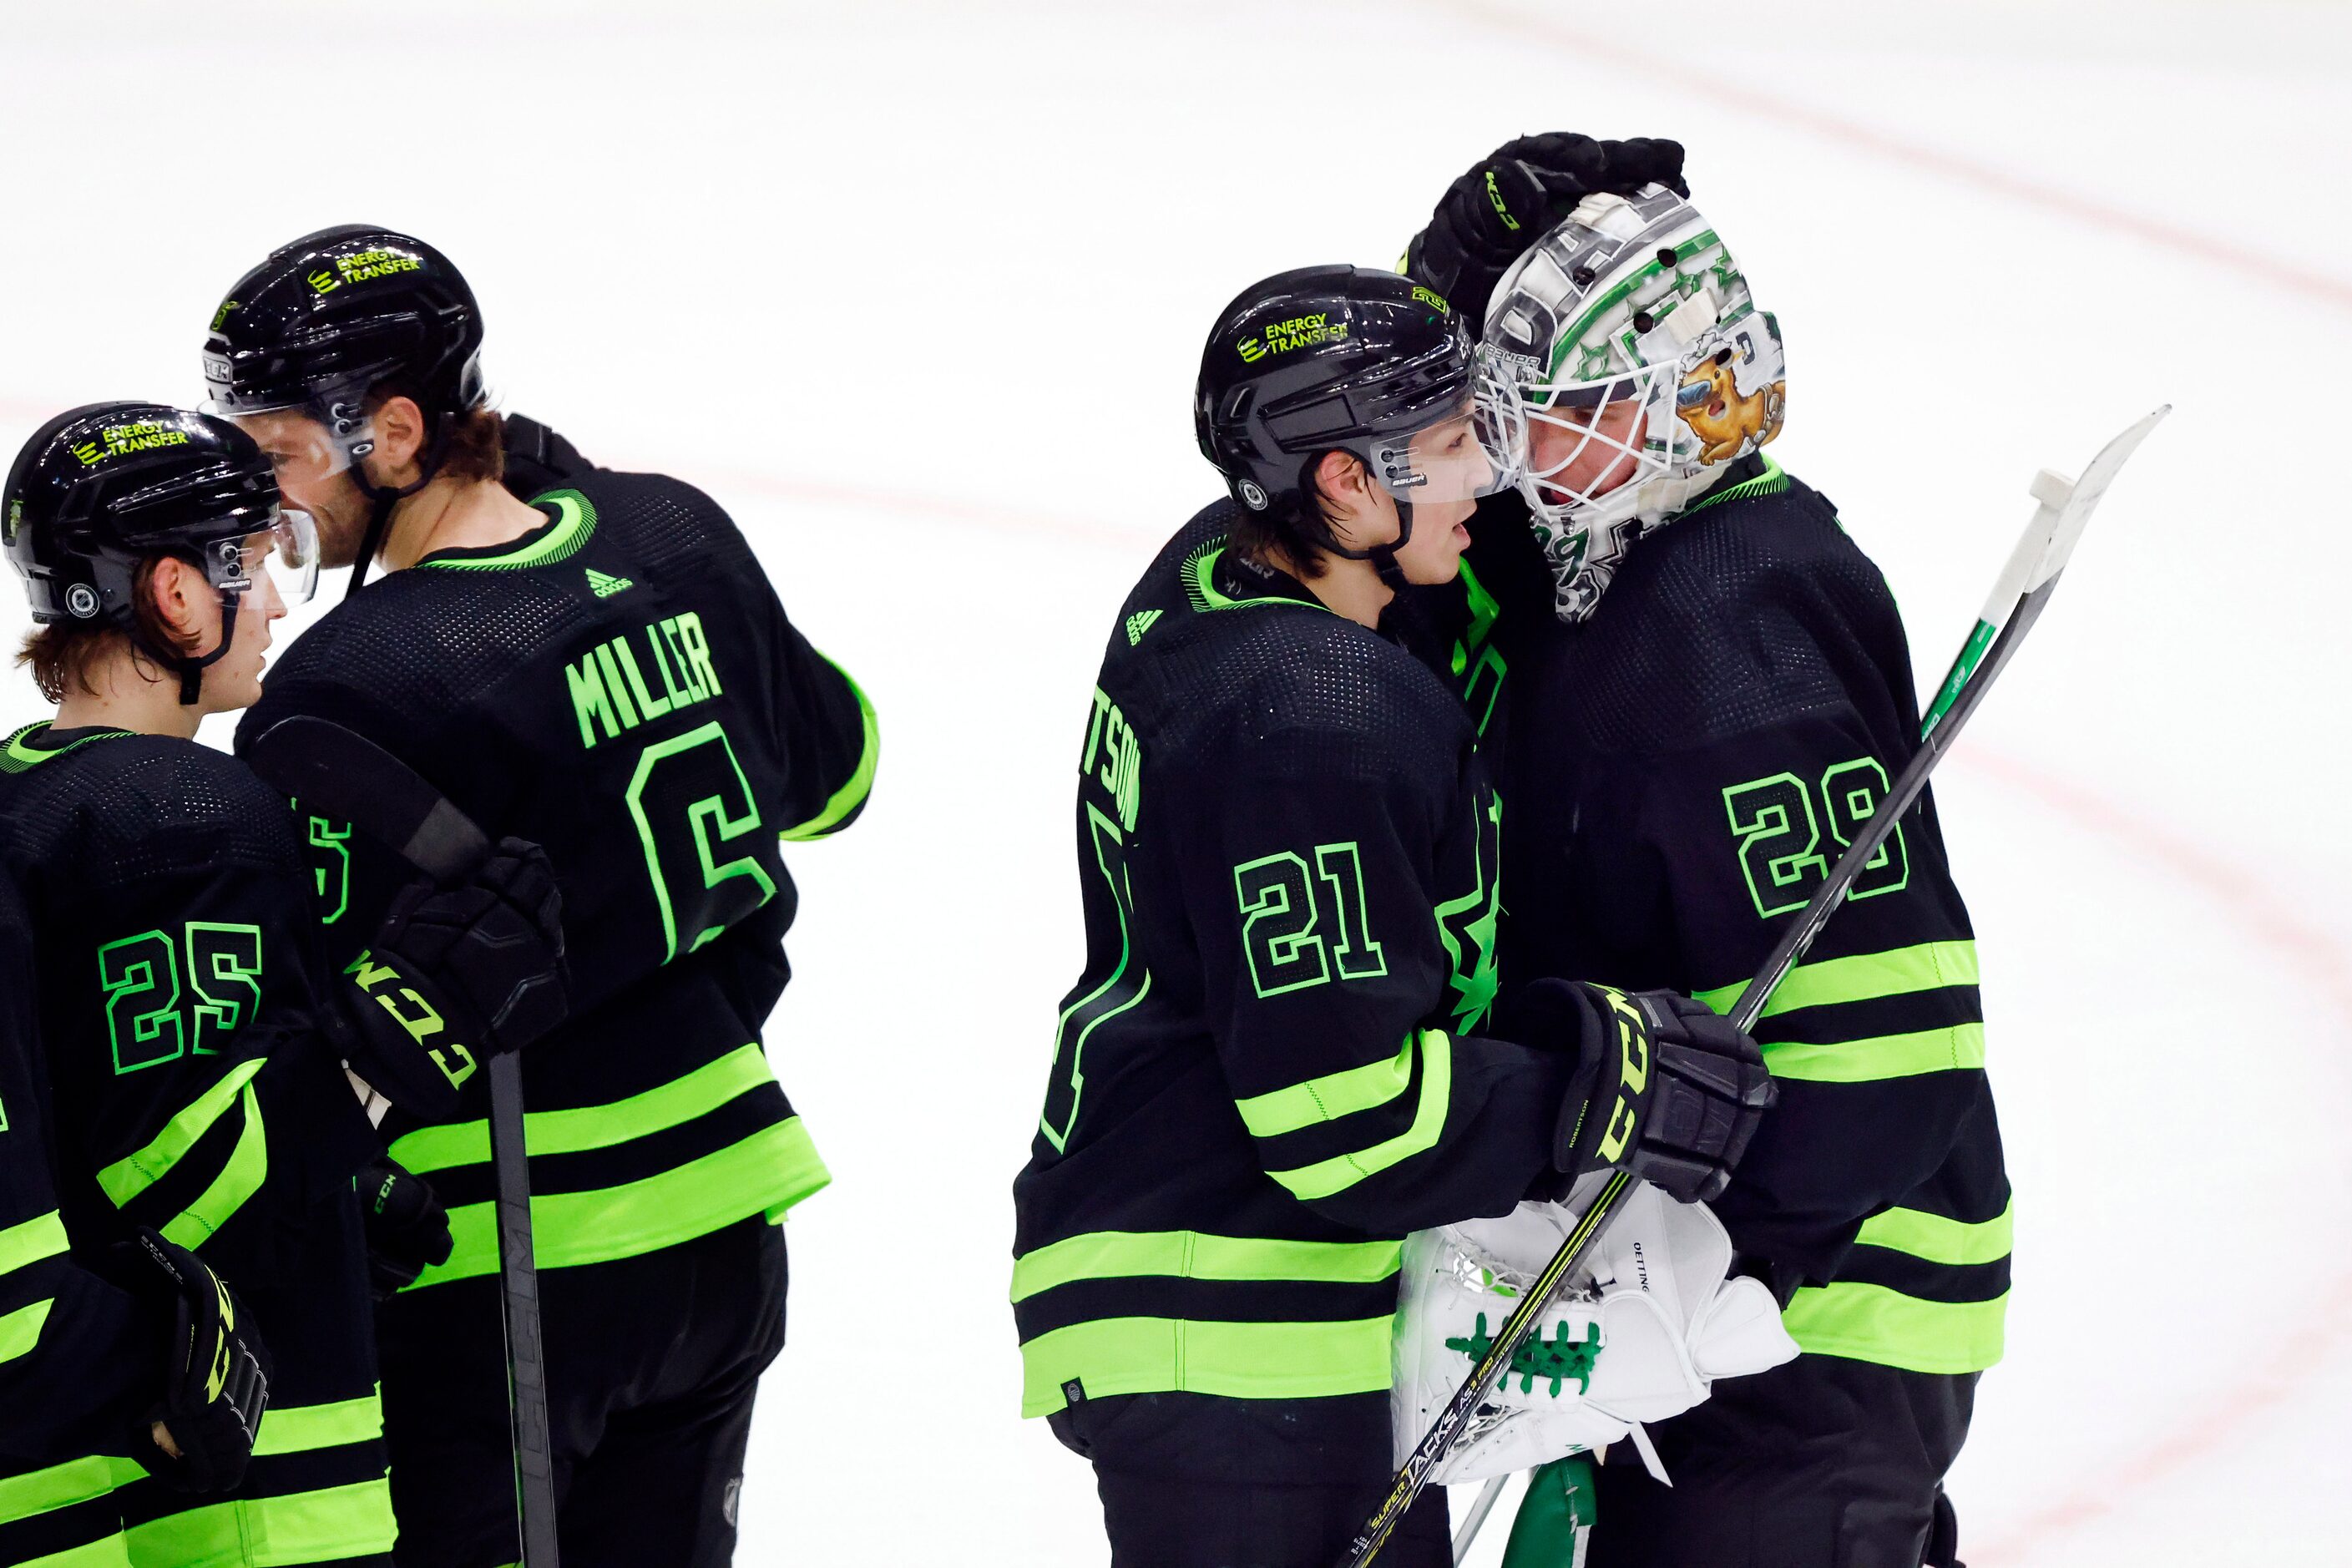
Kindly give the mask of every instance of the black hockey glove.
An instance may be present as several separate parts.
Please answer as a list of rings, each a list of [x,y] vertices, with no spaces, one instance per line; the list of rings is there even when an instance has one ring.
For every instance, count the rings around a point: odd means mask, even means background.
[[[353,1068],[400,1108],[425,1117],[449,1114],[485,1056],[519,1049],[561,1023],[569,1012],[559,889],[544,853],[535,845],[509,837],[464,885],[446,889],[426,879],[413,883],[395,897],[372,946],[347,972],[359,988],[351,1013],[360,1036]]]
[[[236,1487],[247,1469],[268,1397],[272,1361],[241,1303],[222,1279],[192,1252],[143,1227],[133,1240],[118,1247],[122,1268],[140,1290],[168,1289],[173,1324],[165,1363],[163,1396],[133,1427],[131,1453],[150,1472],[173,1489],[204,1493]]]
[[[1687,195],[1682,176],[1683,149],[1678,142],[1657,139],[1600,142],[1574,133],[1554,132],[1516,139],[1497,149],[1455,181],[1440,201],[1427,227],[1410,243],[1406,271],[1481,322],[1493,289],[1518,257],[1569,215],[1584,196],[1599,192],[1630,195],[1650,183],[1662,184]]]
[[[523,416],[509,414],[501,416],[504,454],[503,485],[517,498],[528,501],[547,491],[572,482],[595,468],[567,438],[541,423]]]
[[[428,1183],[388,1159],[379,1159],[356,1178],[368,1250],[371,1289],[375,1300],[385,1300],[415,1279],[425,1268],[446,1262],[454,1244],[446,1209]]]
[[[1528,1043],[1575,1039],[1580,1064],[1560,1108],[1554,1141],[1554,1167],[1570,1178],[1596,1169],[1621,1165],[1681,1201],[1702,1201],[1720,1195],[1777,1091],[1756,1043],[1703,1005],[1671,992],[1624,993],[1609,987],[1549,979],[1530,984],[1515,998],[1514,1016]]]

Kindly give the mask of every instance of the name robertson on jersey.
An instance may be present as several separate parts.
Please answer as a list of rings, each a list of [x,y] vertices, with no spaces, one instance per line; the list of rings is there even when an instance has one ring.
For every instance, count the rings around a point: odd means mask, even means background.
[[[722,691],[698,616],[690,611],[645,626],[599,645],[587,656],[565,667],[567,687],[584,749],[681,708],[709,700]],[[641,642],[647,651],[641,659],[635,647]]]

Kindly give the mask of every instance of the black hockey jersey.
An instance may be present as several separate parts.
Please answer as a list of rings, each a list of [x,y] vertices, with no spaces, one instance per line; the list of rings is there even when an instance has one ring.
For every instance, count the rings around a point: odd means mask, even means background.
[[[1587,623],[1564,626],[1549,613],[1549,586],[1504,615],[1512,726],[1503,776],[1515,813],[1504,863],[1513,891],[1502,949],[1515,982],[1552,974],[1691,993],[1724,1012],[1917,748],[1918,713],[1904,627],[1881,574],[1842,531],[1830,502],[1764,459],[1750,459],[1717,492],[1633,547]],[[1802,1349],[1937,1373],[1980,1370],[1999,1358],[2009,1277],[2010,1196],[1986,1072],[1977,957],[1967,912],[1951,879],[1931,793],[1922,798],[1772,999],[1756,1031],[1780,1090],[1727,1193],[1713,1205],[1740,1249],[1804,1280],[1784,1319]],[[1485,547],[1513,542],[1507,505],[1483,513],[1476,529],[1490,576],[1525,583]]]
[[[761,1028],[789,977],[782,943],[797,905],[780,841],[831,833],[856,816],[870,788],[878,741],[863,694],[793,629],[736,524],[698,490],[662,476],[588,470],[537,500],[547,523],[510,544],[440,552],[363,588],[290,647],[238,730],[240,744],[284,716],[312,713],[360,731],[405,761],[494,836],[511,833],[543,844],[562,885],[573,1016],[523,1055],[537,1262],[542,1271],[634,1256],[685,1241],[754,1214],[781,1215],[827,1181],[826,1171],[769,1066]],[[459,1120],[424,1127],[396,1112],[385,1121],[395,1160],[430,1180],[448,1206],[456,1249],[410,1289],[497,1271],[486,1082],[476,1079]],[[330,957],[340,967],[362,951],[407,868],[343,824],[312,819]]]
[[[110,1479],[133,1561],[242,1561],[246,1550],[284,1563],[383,1558],[393,1541],[363,1238],[352,1180],[376,1146],[323,1016],[309,858],[283,802],[230,757],[184,740],[32,724],[0,748],[0,849],[34,919],[40,1042],[64,1231],[79,1244],[106,1246],[142,1223],[197,1251],[237,1289],[275,1359],[270,1404],[245,1482],[227,1499],[192,1499],[148,1479],[126,1460],[99,1457],[48,1471],[94,1486]],[[141,1369],[152,1400],[161,1369],[159,1336]]]
[[[1080,748],[1076,826],[1087,949],[1084,972],[1061,1009],[1042,1121],[1015,1193],[1014,1305],[1024,1363],[1024,1414],[1039,1416],[1103,1395],[1170,1392],[1328,1405],[1347,1395],[1378,1466],[1387,1452],[1391,1329],[1402,1237],[1414,1228],[1506,1212],[1549,1171],[1550,1135],[1572,1062],[1481,1036],[1495,994],[1501,805],[1477,757],[1474,727],[1439,677],[1390,641],[1326,608],[1295,579],[1238,560],[1225,544],[1234,509],[1217,502],[1161,550],[1114,622]]]
[[[103,1563],[120,1549],[121,1510],[113,1492],[142,1473],[131,1461],[103,1455],[159,1392],[160,1350],[168,1329],[159,1315],[90,1268],[92,1240],[69,1235],[59,1207],[45,1068],[39,1056],[30,927],[11,880],[0,876],[0,1562],[21,1563],[79,1550]]]

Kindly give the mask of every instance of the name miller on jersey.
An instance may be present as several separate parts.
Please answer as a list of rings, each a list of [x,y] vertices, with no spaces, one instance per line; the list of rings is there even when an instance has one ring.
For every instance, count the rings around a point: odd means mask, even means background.
[[[688,612],[640,627],[638,633],[610,639],[565,668],[567,685],[584,749],[681,708],[707,700],[722,691],[698,614]],[[645,638],[662,692],[658,695],[651,689],[631,646],[632,635]]]

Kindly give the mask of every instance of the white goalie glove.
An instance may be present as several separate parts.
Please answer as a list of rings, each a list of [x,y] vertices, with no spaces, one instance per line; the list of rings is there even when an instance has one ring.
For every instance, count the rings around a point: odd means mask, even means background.
[[[1635,1425],[1679,1414],[1706,1399],[1714,1379],[1758,1373],[1796,1357],[1770,1291],[1752,1278],[1727,1279],[1734,1256],[1723,1226],[1703,1204],[1678,1204],[1646,1184],[1629,1194],[1591,1261],[1556,1299],[1487,1399],[1476,1409],[1433,1480],[1451,1484],[1521,1470],[1624,1437]],[[1580,1184],[1569,1205],[1523,1203],[1509,1215],[1415,1233],[1406,1241],[1392,1356],[1392,1419],[1399,1464],[1453,1396],[1515,1306],[1576,1224],[1582,1203],[1607,1179],[1598,1173]]]

